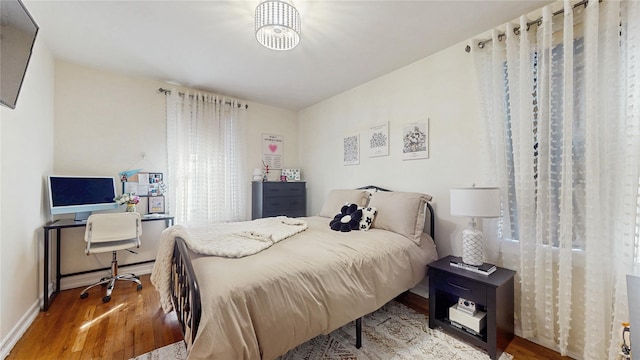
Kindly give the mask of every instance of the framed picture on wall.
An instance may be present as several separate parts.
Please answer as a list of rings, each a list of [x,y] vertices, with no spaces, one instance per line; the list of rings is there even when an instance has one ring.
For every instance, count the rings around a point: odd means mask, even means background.
[[[357,135],[349,136],[344,138],[343,147],[343,165],[355,165],[359,164],[359,134]]]
[[[369,157],[389,156],[389,126],[388,122],[370,127],[368,135]]]
[[[403,128],[403,147],[402,160],[429,159],[429,139],[428,135],[429,123],[429,118],[425,121],[406,124]]]
[[[165,213],[165,201],[164,196],[149,196],[148,199],[148,213],[153,214],[160,214]]]

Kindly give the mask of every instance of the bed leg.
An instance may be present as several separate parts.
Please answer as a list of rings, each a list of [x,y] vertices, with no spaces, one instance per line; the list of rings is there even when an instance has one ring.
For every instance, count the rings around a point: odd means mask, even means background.
[[[356,348],[360,349],[362,345],[362,317],[357,319],[356,320]]]

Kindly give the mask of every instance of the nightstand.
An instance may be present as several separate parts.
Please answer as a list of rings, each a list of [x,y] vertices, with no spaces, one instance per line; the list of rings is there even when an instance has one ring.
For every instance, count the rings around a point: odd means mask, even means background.
[[[252,220],[254,219],[277,216],[300,217],[306,216],[306,182],[252,182]]]
[[[446,331],[458,335],[463,339],[486,350],[491,359],[497,359],[512,340],[514,335],[514,271],[498,267],[496,271],[489,275],[477,274],[473,272],[450,266],[450,259],[461,259],[449,255],[428,265],[429,287],[429,327],[433,329],[438,325]],[[449,308],[458,302],[459,297],[475,302],[479,309],[486,312],[486,326],[480,333],[474,334],[456,326],[449,319]]]

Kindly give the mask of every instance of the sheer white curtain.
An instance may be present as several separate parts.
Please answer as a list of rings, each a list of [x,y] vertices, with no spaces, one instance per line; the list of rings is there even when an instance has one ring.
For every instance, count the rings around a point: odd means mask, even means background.
[[[246,220],[247,178],[244,167],[245,153],[244,109],[240,109],[237,100],[200,92],[190,93],[179,93],[174,90],[166,95],[167,112],[168,188],[167,201],[170,211],[175,217],[177,223],[189,226],[201,226],[214,222],[238,221]]]
[[[496,167],[492,173],[500,187],[503,201],[501,238],[518,243],[519,310],[516,318],[524,336],[558,348],[564,356],[569,352],[587,359],[613,359],[620,349],[620,322],[628,320],[625,275],[632,271],[636,249],[635,234],[640,158],[640,1],[589,1],[586,7],[573,8],[569,1],[564,1],[564,14],[554,17],[551,5],[543,9],[541,21],[527,25],[530,20],[523,16],[517,24],[506,24],[505,37],[494,31],[491,42],[482,48],[472,46],[479,83],[489,152]]]

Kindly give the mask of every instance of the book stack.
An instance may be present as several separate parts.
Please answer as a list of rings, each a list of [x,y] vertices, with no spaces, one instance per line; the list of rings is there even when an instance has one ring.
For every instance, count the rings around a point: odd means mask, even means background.
[[[491,264],[485,263],[481,265],[472,265],[466,264],[462,262],[461,258],[453,258],[450,262],[451,266],[466,270],[480,274],[489,275],[497,270],[496,266]]]

